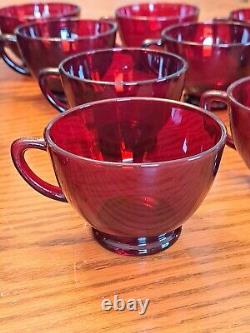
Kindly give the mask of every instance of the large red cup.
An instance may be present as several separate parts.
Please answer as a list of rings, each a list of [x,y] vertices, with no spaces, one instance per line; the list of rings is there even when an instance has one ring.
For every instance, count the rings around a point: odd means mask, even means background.
[[[189,67],[186,77],[185,85],[186,99],[198,105],[201,94],[210,89],[220,89],[224,90],[234,81],[242,77],[250,74],[250,25],[245,23],[221,21],[217,20],[212,22],[186,23],[176,25],[163,30],[161,40],[147,41],[145,45],[162,44],[164,48],[179,55],[188,61]]]
[[[147,38],[159,38],[162,30],[167,27],[180,22],[189,22],[198,20],[199,12],[199,8],[195,6],[186,4],[176,3],[139,3],[137,4],[129,5],[118,8],[115,13],[115,16],[118,23],[120,36],[124,45],[131,46],[141,46],[142,42]]]
[[[137,48],[115,48],[113,49],[98,50],[81,53],[66,59],[56,68],[44,69],[39,76],[39,81],[41,89],[44,95],[52,105],[60,111],[64,111],[71,107],[85,103],[105,99],[119,97],[143,96],[150,97],[168,98],[179,100],[182,94],[187,64],[185,60],[176,55],[169,53]],[[61,78],[64,90],[68,103],[65,103],[58,99],[49,88],[50,81],[60,76]]]
[[[69,17],[78,17],[80,14],[80,8],[78,5],[67,3],[48,3],[44,2],[40,3],[39,2],[35,3],[29,3],[18,5],[13,5],[6,7],[0,8],[0,29],[1,33],[0,38],[0,54],[3,59],[9,66],[13,65],[10,59],[14,56],[19,59],[19,63],[23,65],[18,48],[16,42],[15,30],[19,25],[31,22],[56,18]],[[23,66],[18,66],[14,69],[22,74],[28,75],[29,71]]]
[[[211,105],[215,102],[221,102],[227,104],[229,113],[230,122],[230,126],[232,134],[232,138],[228,137],[228,145],[232,147],[232,148],[236,148],[248,167],[250,169],[250,77],[245,77],[233,83],[228,87],[227,91],[209,91],[203,94],[201,100],[201,106],[207,110],[211,110]]]
[[[147,255],[166,249],[176,241],[180,234],[182,225],[197,209],[207,194],[217,173],[226,139],[226,131],[222,122],[214,115],[199,108],[179,102],[169,100],[149,98],[124,98],[96,102],[79,106],[58,116],[47,125],[43,139],[26,138],[17,140],[12,144],[11,151],[13,161],[20,174],[35,190],[52,199],[69,202],[92,226],[95,238],[105,247],[117,253],[128,255]],[[29,168],[24,156],[25,152],[32,147],[49,152],[54,170],[59,186],[52,186],[41,179]]]

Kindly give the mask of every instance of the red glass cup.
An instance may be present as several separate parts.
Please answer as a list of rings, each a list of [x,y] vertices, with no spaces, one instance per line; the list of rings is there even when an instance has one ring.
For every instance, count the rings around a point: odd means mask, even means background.
[[[92,226],[94,235],[98,242],[111,251],[126,255],[144,255],[156,253],[170,247],[179,237],[182,225],[198,208],[207,194],[217,173],[226,139],[226,131],[222,122],[214,115],[194,106],[171,100],[151,98],[130,98],[105,100],[82,105],[60,115],[50,122],[44,132],[44,139],[25,138],[19,139],[12,144],[11,151],[13,161],[17,169],[26,182],[43,195],[56,200],[69,202]],[[25,152],[32,148],[43,150],[49,152],[54,170],[59,186],[53,186],[39,178],[30,168],[25,160]]]
[[[41,70],[50,67],[57,67],[61,61],[71,55],[84,51],[102,48],[113,47],[115,43],[117,24],[112,22],[96,20],[66,19],[56,19],[58,20],[45,21],[19,26],[16,30],[16,38],[21,54],[26,66],[19,65],[9,59],[12,68],[17,69],[21,72],[27,70],[37,79]],[[64,98],[63,90],[60,79],[58,78],[50,81],[50,88],[59,100]]]
[[[198,20],[199,13],[199,9],[198,7],[186,4],[174,3],[139,3],[137,4],[129,5],[116,9],[115,15],[119,28],[120,37],[124,45],[131,46],[141,46],[142,42],[147,38],[159,38],[162,30],[171,25],[181,22],[189,22]]]
[[[239,8],[241,9],[237,9],[230,12],[229,18],[235,21],[239,21],[248,22],[249,24],[250,20],[250,8]]]
[[[234,81],[246,75],[250,74],[250,25],[244,23],[220,21],[212,21],[214,22],[192,23],[180,24],[167,28],[163,30],[161,40],[157,40],[147,41],[146,45],[158,44],[162,44],[164,48],[179,55],[188,61],[189,67],[186,77],[185,86],[186,100],[198,105],[201,94],[210,89],[220,89],[224,90]]]
[[[15,29],[20,25],[31,22],[39,21],[42,19],[46,20],[49,19],[67,17],[78,17],[80,14],[80,8],[78,5],[67,3],[48,3],[44,2],[40,3],[30,3],[19,5],[14,5],[6,7],[0,8],[0,29],[1,33],[0,38],[0,55],[5,62],[10,66],[17,71],[22,74],[28,75],[29,71],[25,68],[16,43]],[[12,60],[13,56],[18,59],[15,59],[16,62],[23,65],[19,67],[18,65],[15,67]]]
[[[137,48],[115,48],[111,49],[99,50],[86,52],[67,58],[59,65],[59,69],[55,68],[46,69],[40,72],[39,79],[40,86],[44,95],[53,106],[62,112],[71,107],[85,103],[103,99],[134,96],[141,97],[152,97],[167,98],[179,100],[182,94],[187,64],[185,60],[174,54],[163,52]],[[68,103],[65,103],[58,99],[49,88],[50,81],[60,76],[61,78],[64,90]]]
[[[205,109],[210,110],[211,108],[211,104],[217,101],[222,102],[227,104],[229,113],[230,122],[230,126],[232,134],[232,138],[228,137],[228,145],[237,150],[241,156],[249,169],[250,167],[250,77],[246,77],[236,81],[229,86],[226,92],[224,91],[209,91],[203,94],[201,100],[201,104]]]

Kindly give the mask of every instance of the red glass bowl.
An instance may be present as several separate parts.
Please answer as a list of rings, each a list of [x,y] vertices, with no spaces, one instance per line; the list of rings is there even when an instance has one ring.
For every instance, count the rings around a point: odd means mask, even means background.
[[[157,41],[152,41],[148,45],[154,43],[161,43],[168,51],[176,53],[188,61],[189,69],[186,76],[185,89],[188,98],[199,104],[199,99],[202,93],[211,89],[225,89],[234,81],[246,75],[250,74],[250,25],[244,23],[215,21],[213,22],[187,23],[177,25],[164,29],[162,33],[162,39]]]
[[[40,72],[39,79],[40,86],[43,93],[50,103],[60,111],[64,111],[70,107],[76,106],[85,103],[109,98],[137,96],[154,97],[174,99],[180,99],[183,91],[185,76],[187,69],[187,64],[185,60],[178,56],[170,53],[138,48],[115,48],[113,49],[98,50],[86,52],[67,58],[59,65],[59,69],[55,68],[44,70]],[[58,78],[60,75],[64,90],[68,103],[64,103],[49,89],[49,85],[52,79]]]
[[[189,22],[198,20],[199,13],[199,9],[198,7],[186,4],[166,3],[139,3],[118,8],[115,14],[119,27],[119,31],[121,39],[124,45],[131,46],[141,46],[142,42],[147,38],[159,38],[162,30],[171,25],[180,22]]]
[[[215,115],[193,106],[179,102],[169,100],[149,98],[125,98],[100,101],[79,106],[60,115],[50,122],[44,131],[44,139],[23,138],[12,143],[11,152],[14,164],[23,178],[37,191],[53,199],[69,202],[92,226],[94,235],[98,242],[111,251],[126,255],[144,255],[156,253],[170,247],[179,237],[182,225],[198,208],[207,194],[217,173],[226,139],[226,131],[224,125]],[[53,186],[45,182],[32,172],[24,158],[25,151],[31,148],[41,149],[49,152],[54,170],[59,186]]]
[[[17,46],[15,42],[15,36],[13,36],[15,30],[19,25],[40,20],[67,17],[79,17],[80,13],[80,8],[78,5],[67,3],[48,3],[44,2],[40,3],[30,3],[19,5],[14,5],[6,7],[0,8],[0,29],[1,33],[0,38],[0,53],[4,61],[9,65],[9,57],[6,55],[13,53],[20,60],[20,54]],[[24,70],[19,72],[23,74],[28,74],[28,70]]]

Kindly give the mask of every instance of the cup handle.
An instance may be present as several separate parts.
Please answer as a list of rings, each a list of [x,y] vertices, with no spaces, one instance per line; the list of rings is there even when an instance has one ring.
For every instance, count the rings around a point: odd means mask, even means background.
[[[163,42],[162,39],[146,39],[142,42],[141,47],[146,48],[153,46],[157,46],[158,47],[163,46]]]
[[[68,105],[60,100],[58,98],[49,88],[48,83],[49,79],[53,77],[56,78],[60,80],[60,74],[58,69],[56,68],[45,68],[39,72],[38,79],[39,84],[42,92],[46,99],[49,101],[51,105],[61,112],[65,112],[68,108]]]
[[[28,165],[24,157],[26,150],[31,149],[37,149],[47,151],[47,147],[45,141],[41,138],[22,138],[13,142],[11,146],[11,154],[13,162],[16,168],[24,180],[34,189],[45,196],[55,200],[67,202],[67,200],[63,193],[61,188],[57,186],[52,185],[44,181],[33,172]]]
[[[229,109],[228,97],[226,92],[225,91],[215,90],[211,90],[202,94],[200,101],[200,107],[204,109],[210,111],[213,102],[221,102],[226,104],[227,105],[227,109]],[[232,136],[227,133],[227,137],[226,144],[230,147],[234,149],[236,149]]]
[[[10,57],[6,52],[5,49],[8,45],[15,44],[17,47],[17,39],[15,35],[9,34],[1,34],[0,37],[0,55],[4,62],[11,68],[17,72],[24,75],[30,75],[30,73],[28,69],[24,64],[22,65],[18,64],[12,59]]]

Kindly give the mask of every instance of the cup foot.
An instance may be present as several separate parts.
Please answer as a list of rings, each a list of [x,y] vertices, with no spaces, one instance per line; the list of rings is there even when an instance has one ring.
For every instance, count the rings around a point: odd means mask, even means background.
[[[194,105],[199,107],[200,105],[200,97],[195,95],[188,94],[184,94],[184,96],[183,98],[186,103]],[[226,104],[221,102],[214,101],[211,107],[211,110],[222,110],[226,109]]]
[[[170,232],[165,233],[155,237],[140,237],[136,238],[118,237],[101,232],[93,228],[93,233],[96,240],[104,247],[109,250],[118,254],[130,256],[142,256],[154,254],[164,250],[172,246],[176,242],[179,237],[181,233],[182,227],[180,227]]]

